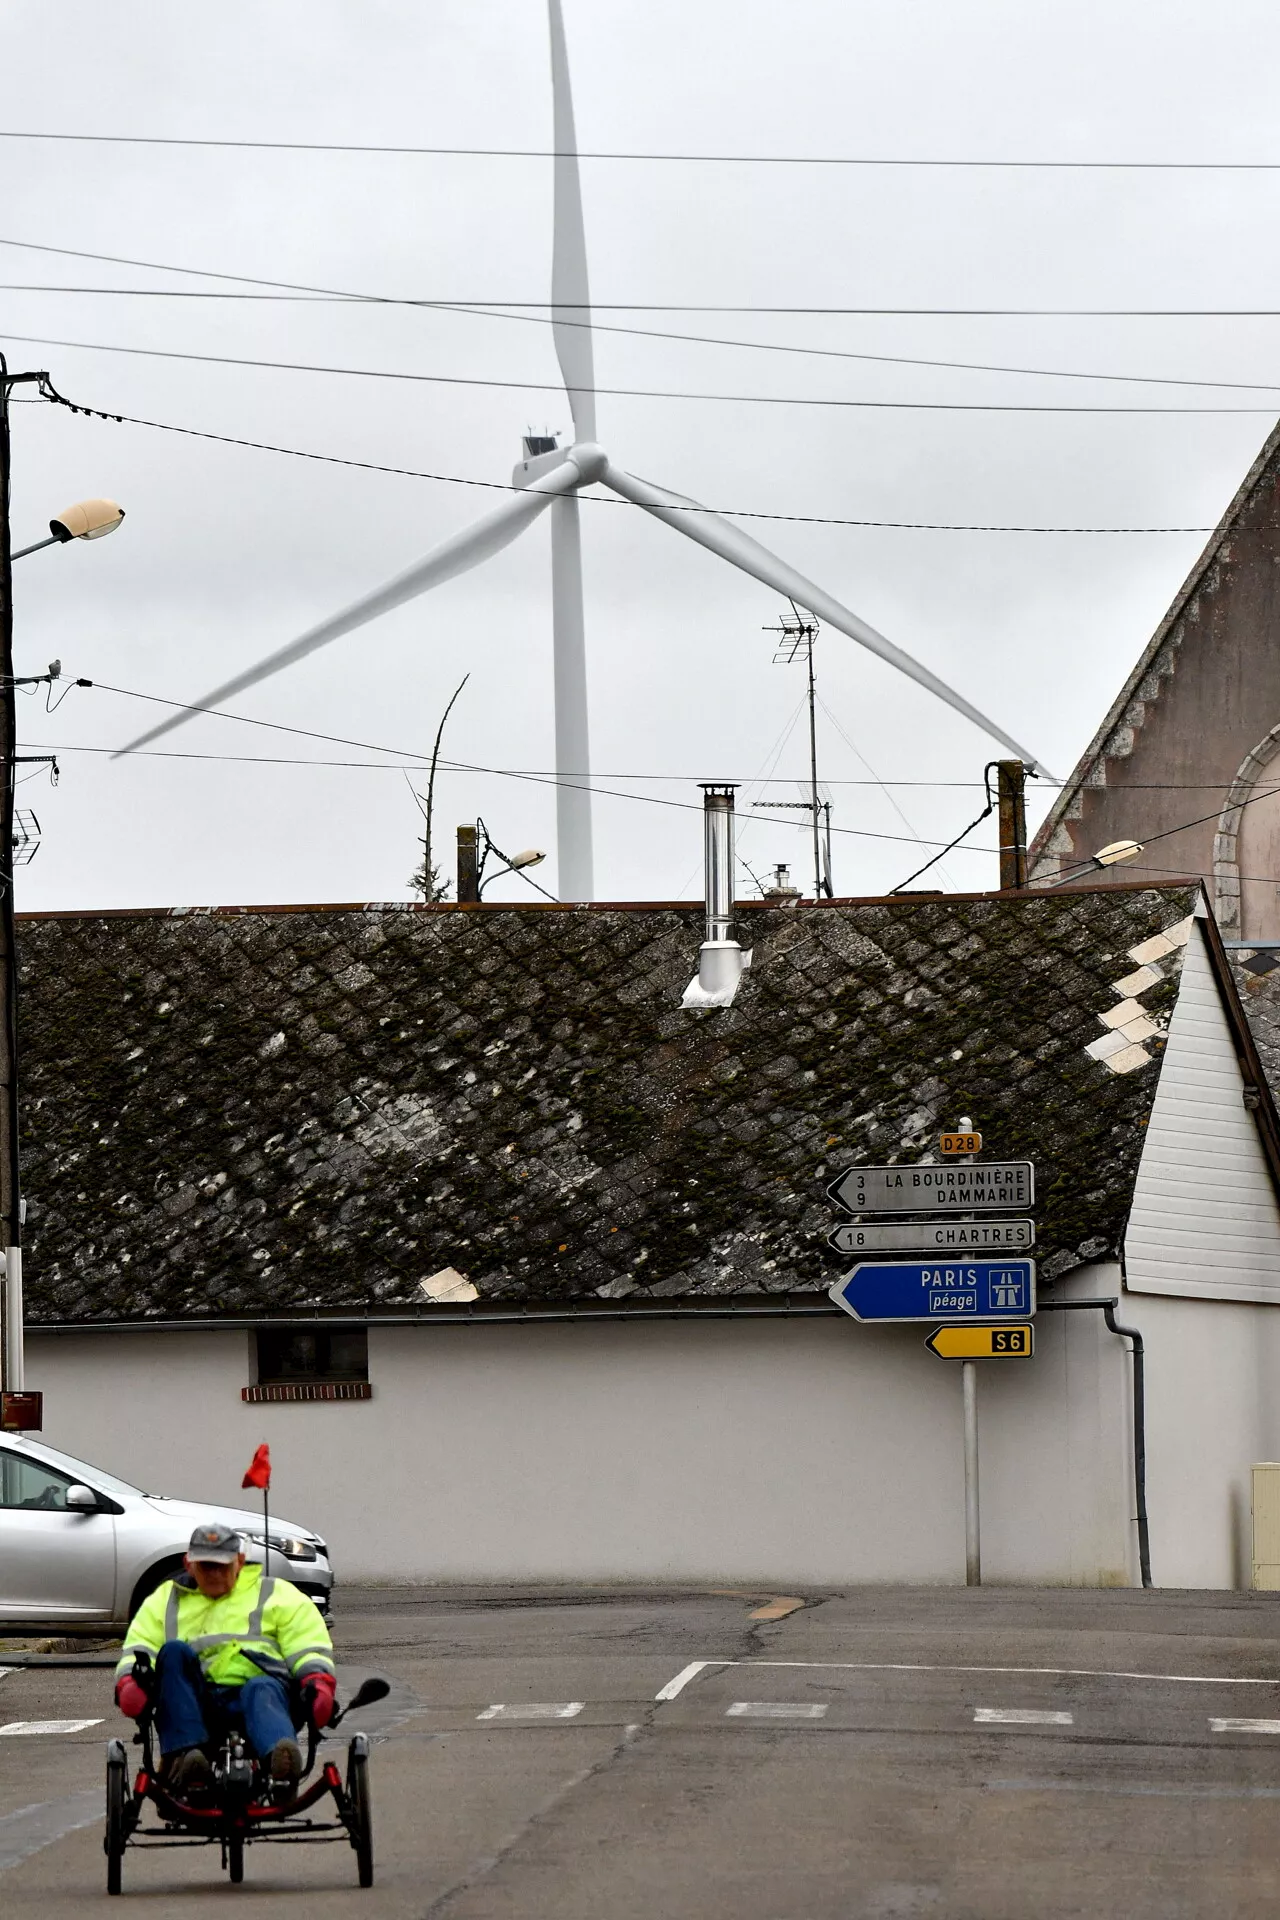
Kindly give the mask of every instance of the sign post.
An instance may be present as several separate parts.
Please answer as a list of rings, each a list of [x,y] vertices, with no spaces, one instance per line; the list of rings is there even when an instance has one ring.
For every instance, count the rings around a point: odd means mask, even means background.
[[[914,1260],[863,1259],[829,1289],[829,1297],[856,1321],[876,1323],[932,1322],[925,1345],[940,1358],[960,1360],[962,1384],[966,1586],[981,1586],[981,1557],[977,1364],[979,1359],[1029,1358],[1034,1351],[1035,1263],[1023,1255],[1036,1244],[1032,1219],[983,1220],[974,1216],[1028,1212],[1035,1199],[1035,1169],[1030,1161],[980,1163],[981,1136],[965,1120],[958,1131],[941,1136],[938,1149],[951,1163],[851,1167],[826,1188],[831,1200],[858,1220],[835,1227],[828,1242],[838,1253],[871,1254],[910,1249],[934,1257]],[[1003,1253],[1005,1258],[972,1257],[980,1252]],[[909,1220],[884,1219],[896,1215],[925,1216]]]
[[[967,1359],[962,1365],[964,1443],[966,1585],[970,1587],[981,1586],[978,1424],[977,1419],[977,1362]]]

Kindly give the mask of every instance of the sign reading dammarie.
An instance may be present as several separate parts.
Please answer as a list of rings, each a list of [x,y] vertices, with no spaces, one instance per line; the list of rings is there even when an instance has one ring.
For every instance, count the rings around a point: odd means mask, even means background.
[[[1029,1161],[938,1165],[862,1166],[849,1169],[826,1189],[835,1202],[852,1214],[888,1214],[1026,1210],[1034,1204],[1034,1166]]]

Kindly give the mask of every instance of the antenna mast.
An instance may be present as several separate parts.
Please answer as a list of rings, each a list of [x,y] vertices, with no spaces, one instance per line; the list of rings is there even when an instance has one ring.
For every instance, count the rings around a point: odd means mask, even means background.
[[[790,601],[791,614],[782,616],[779,625],[762,629],[782,636],[774,656],[775,663],[791,664],[803,655],[806,663],[810,756],[810,797],[801,803],[765,802],[757,804],[779,808],[800,806],[811,813],[815,898],[832,898],[830,801],[821,799],[818,780],[816,734],[816,686],[814,660],[814,647],[820,624],[812,615],[804,614]],[[822,826],[825,816],[825,863]]]

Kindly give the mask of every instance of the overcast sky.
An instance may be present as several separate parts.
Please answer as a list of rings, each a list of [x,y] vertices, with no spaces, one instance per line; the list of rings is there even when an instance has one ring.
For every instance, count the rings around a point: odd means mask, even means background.
[[[839,0],[563,0],[582,148],[651,152],[997,158],[1280,160],[1273,119],[1280,19],[1274,6],[1184,4],[923,0],[890,8]],[[167,710],[99,689],[21,701],[20,734],[32,752],[58,748],[63,781],[23,784],[45,836],[19,887],[20,908],[407,898],[421,823],[399,761],[428,753],[442,707],[465,672],[444,752],[476,766],[536,771],[552,768],[549,528],[545,519],[494,561],[242,696],[238,713],[367,744],[369,752],[205,717],[158,744],[167,753],[371,761],[361,769],[105,755]],[[1280,173],[1124,173],[668,164],[583,161],[592,295],[609,305],[1280,308],[1274,232]],[[902,521],[1197,527],[1215,522],[1269,430],[1280,395],[882,365],[599,333],[598,385],[805,400],[1256,408],[1219,414],[975,412],[603,396],[599,436],[620,464],[709,505],[769,514]],[[477,487],[371,473],[24,405],[14,407],[13,542],[38,538],[52,512],[88,494],[118,497],[129,518],[111,540],[32,554],[15,569],[17,671],[64,670],[137,693],[188,701],[406,566],[502,498]],[[569,427],[548,326],[402,309],[16,289],[212,289],[229,283],[82,260],[0,245],[0,337],[12,368],[44,367],[72,401],[186,428],[474,481],[508,482],[524,429]],[[4,16],[5,129],[545,149],[552,143],[545,0],[175,6],[10,3]],[[446,300],[546,302],[551,260],[551,166],[547,160],[267,153],[2,140],[2,239],[353,291]],[[601,786],[649,798],[597,801],[597,895],[626,901],[700,892],[700,825],[698,778],[737,778],[743,798],[792,798],[808,764],[801,669],[772,663],[777,597],[638,511],[583,502],[593,761]],[[1199,533],[1103,536],[926,532],[748,521],[748,529],[970,697],[1065,776],[1204,542]],[[1004,749],[850,642],[825,630],[819,641],[821,770],[835,798],[837,891],[872,894],[897,884],[980,809],[982,764]],[[1280,381],[1280,319],[855,317],[608,312],[601,321],[791,346],[1210,381]],[[534,781],[448,771],[438,780],[438,836],[481,813],[500,846],[555,845],[552,788]],[[502,382],[469,386],[215,366],[19,341],[23,336]],[[739,849],[757,873],[787,858],[806,876],[804,830],[767,813],[744,824]],[[955,852],[939,885],[995,885],[993,855]],[[486,897],[535,897],[510,878]]]

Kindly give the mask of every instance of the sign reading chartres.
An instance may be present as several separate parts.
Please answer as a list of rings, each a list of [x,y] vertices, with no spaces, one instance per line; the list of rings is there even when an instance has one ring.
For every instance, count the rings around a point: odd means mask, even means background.
[[[1035,1224],[1029,1219],[963,1220],[946,1216],[922,1220],[839,1224],[828,1235],[828,1243],[837,1253],[848,1254],[896,1251],[949,1254],[987,1252],[1027,1252],[1035,1245]]]
[[[1034,1204],[1034,1169],[1032,1163],[1023,1161],[936,1165],[859,1166],[849,1169],[826,1189],[835,1202],[852,1214],[923,1214],[1014,1211],[1025,1211]]]

